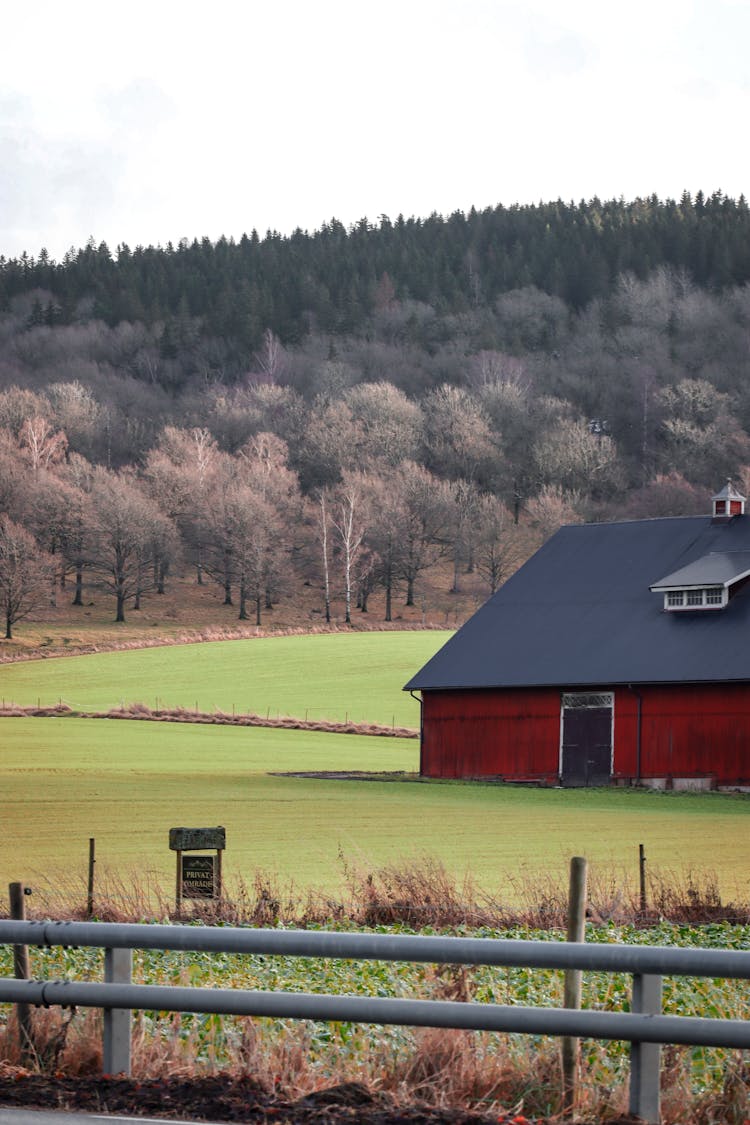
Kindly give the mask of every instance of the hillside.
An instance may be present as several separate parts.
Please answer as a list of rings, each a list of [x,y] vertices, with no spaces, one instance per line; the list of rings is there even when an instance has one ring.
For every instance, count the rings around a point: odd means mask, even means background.
[[[710,494],[730,475],[746,493],[750,485],[750,287],[750,223],[746,201],[697,195],[694,199],[561,203],[356,225],[348,231],[334,221],[319,231],[155,248],[88,246],[56,264],[47,256],[0,262],[0,571],[14,559],[17,586],[2,599],[7,635],[26,618],[67,634],[86,629],[89,610],[132,627],[134,611],[168,632],[193,626],[307,628],[322,621],[457,624],[564,522],[707,512]],[[59,615],[68,600],[75,602],[74,616]]]
[[[58,596],[56,606],[42,604],[18,625],[11,641],[0,639],[0,662],[31,658],[47,658],[91,651],[111,651],[193,641],[349,630],[344,624],[344,608],[339,598],[333,602],[332,623],[324,625],[321,592],[301,583],[298,599],[281,601],[266,617],[262,628],[238,621],[236,607],[222,606],[219,589],[214,585],[197,586],[193,575],[171,580],[164,595],[147,598],[141,611],[129,612],[126,623],[114,623],[113,604],[101,591],[91,590],[83,606],[71,606],[69,597]],[[397,604],[390,626],[383,621],[384,600],[382,591],[377,592],[367,614],[355,610],[351,630],[356,632],[386,629],[457,629],[482,601],[481,585],[475,577],[462,594],[452,595],[446,591],[451,577],[445,572],[424,588],[424,603],[413,607]]]

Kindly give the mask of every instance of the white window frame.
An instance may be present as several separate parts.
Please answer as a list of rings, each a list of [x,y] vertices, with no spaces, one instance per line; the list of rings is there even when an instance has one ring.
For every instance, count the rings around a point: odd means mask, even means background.
[[[664,591],[664,610],[668,612],[716,610],[725,607],[728,603],[728,591],[726,587],[713,585],[705,587],[691,587]],[[709,593],[714,595],[719,594],[718,600],[708,600]],[[694,600],[697,594],[701,597],[699,601]]]

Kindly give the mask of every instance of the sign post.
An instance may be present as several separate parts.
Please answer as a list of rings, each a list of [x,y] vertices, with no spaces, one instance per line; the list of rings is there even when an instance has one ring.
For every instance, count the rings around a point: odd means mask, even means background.
[[[190,828],[180,827],[169,829],[169,846],[176,854],[176,909],[180,911],[183,898],[202,899],[219,899],[222,893],[222,853],[226,845],[226,834],[223,826],[207,828]],[[186,855],[185,852],[208,851],[214,850],[216,855]]]

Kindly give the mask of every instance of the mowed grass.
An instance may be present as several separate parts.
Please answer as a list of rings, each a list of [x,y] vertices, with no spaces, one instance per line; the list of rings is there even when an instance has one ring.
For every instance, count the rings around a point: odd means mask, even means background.
[[[100,711],[135,702],[152,707],[182,707],[204,711],[220,710],[338,721],[373,722],[388,725],[419,727],[419,703],[402,691],[403,685],[452,635],[444,630],[279,637],[172,646],[19,663],[0,667],[0,698],[25,706],[50,705],[62,700],[75,710]]]
[[[251,728],[225,728],[105,720],[0,719],[0,815],[0,877],[4,880],[84,882],[89,836],[96,837],[99,870],[109,869],[123,877],[153,875],[171,893],[174,858],[167,848],[169,827],[223,824],[227,830],[226,870],[229,881],[263,870],[303,888],[341,889],[343,874],[342,857],[365,870],[426,855],[437,857],[457,876],[469,870],[484,888],[514,899],[513,883],[546,875],[563,879],[570,855],[586,854],[595,873],[636,878],[639,843],[644,843],[651,871],[716,870],[724,896],[748,898],[750,800],[739,796],[623,790],[543,790],[478,783],[341,781],[269,776],[269,770],[417,770],[417,741]]]

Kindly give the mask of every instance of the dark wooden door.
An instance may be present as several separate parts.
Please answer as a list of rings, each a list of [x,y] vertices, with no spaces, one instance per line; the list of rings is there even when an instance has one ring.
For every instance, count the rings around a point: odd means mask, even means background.
[[[561,781],[563,786],[574,787],[609,785],[611,765],[612,709],[608,707],[584,708],[564,708],[563,713],[562,771]]]

